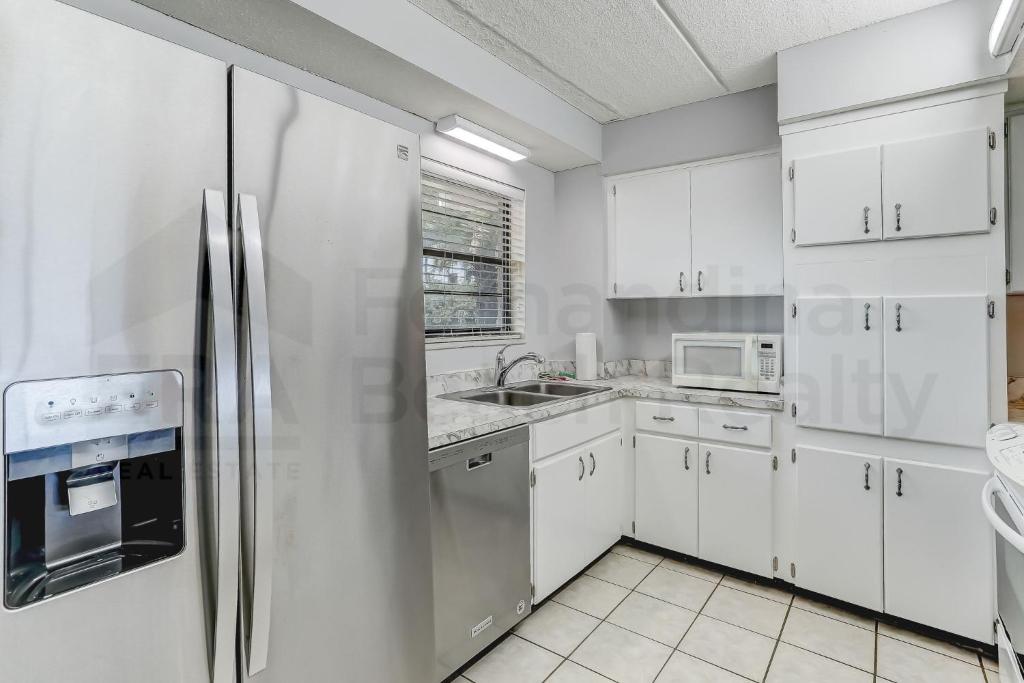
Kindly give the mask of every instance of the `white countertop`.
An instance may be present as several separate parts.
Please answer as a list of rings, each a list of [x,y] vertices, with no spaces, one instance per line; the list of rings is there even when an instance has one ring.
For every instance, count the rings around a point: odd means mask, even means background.
[[[779,395],[674,387],[668,378],[629,375],[605,380],[579,381],[574,383],[598,386],[610,386],[611,390],[527,408],[514,408],[446,399],[433,396],[427,398],[428,428],[428,445],[430,449],[520,425],[527,424],[590,406],[624,397],[655,399],[733,407],[763,409],[781,411],[785,404]]]

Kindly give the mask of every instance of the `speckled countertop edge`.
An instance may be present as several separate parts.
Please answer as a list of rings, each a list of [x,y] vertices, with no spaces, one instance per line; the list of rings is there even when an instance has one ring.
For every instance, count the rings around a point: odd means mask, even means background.
[[[612,390],[524,409],[512,408],[450,400],[433,396],[427,398],[428,428],[428,447],[432,449],[520,425],[536,422],[572,411],[625,397],[664,400],[720,406],[781,411],[785,407],[782,398],[776,395],[674,387],[668,379],[645,376],[623,376],[612,379],[584,381],[578,383],[599,386],[609,386]]]

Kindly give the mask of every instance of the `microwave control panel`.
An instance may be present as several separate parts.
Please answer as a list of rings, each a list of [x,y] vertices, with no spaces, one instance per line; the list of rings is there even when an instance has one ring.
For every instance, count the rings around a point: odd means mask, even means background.
[[[756,341],[759,372],[759,379],[766,381],[777,381],[781,365],[781,344],[777,341],[760,338]]]

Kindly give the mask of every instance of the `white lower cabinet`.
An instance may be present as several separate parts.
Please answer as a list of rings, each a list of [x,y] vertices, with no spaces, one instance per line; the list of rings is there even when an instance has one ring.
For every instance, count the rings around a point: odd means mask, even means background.
[[[982,489],[990,474],[986,472],[886,459],[884,484],[885,612],[986,643],[993,643],[994,597],[994,544],[980,502]]]
[[[638,433],[636,437],[637,496],[636,501],[636,539],[671,550],[694,556],[698,555],[698,445],[696,441]]]
[[[543,459],[535,464],[533,472],[534,576],[535,602],[540,602],[612,545],[619,539],[622,493],[622,457],[621,432],[615,432],[592,442]]]
[[[797,572],[795,583],[803,588],[877,611],[883,611],[882,458],[874,456],[816,448],[797,447]]]
[[[770,452],[701,443],[698,462],[699,474],[699,558],[766,577],[772,577],[772,456]]]
[[[585,468],[582,451],[570,451],[549,458],[535,465],[533,495],[534,529],[534,569],[535,601],[539,602],[585,566],[585,513],[586,497],[584,484]]]

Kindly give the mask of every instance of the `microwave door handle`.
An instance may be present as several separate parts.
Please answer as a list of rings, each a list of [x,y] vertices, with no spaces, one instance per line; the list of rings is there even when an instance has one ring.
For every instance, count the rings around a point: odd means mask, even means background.
[[[217,497],[215,508],[216,545],[216,593],[212,640],[212,683],[230,683],[234,681],[236,620],[237,616],[239,577],[240,497],[238,459],[238,384],[230,253],[224,195],[218,191],[207,188],[204,192],[200,241],[202,257],[206,260],[201,271],[203,288],[208,294],[208,311],[200,309],[200,329],[207,331],[201,338],[202,345],[212,336],[213,377],[206,384],[214,394],[203,397],[211,402],[216,414],[215,424],[209,426],[216,434],[209,442]]]
[[[272,417],[269,327],[262,235],[256,197],[240,193],[237,207],[237,222],[241,235],[242,257],[241,262],[248,323],[246,332],[251,394],[251,439],[254,469],[253,478],[253,505],[251,587],[251,595],[247,596],[248,608],[248,633],[242,633],[247,649],[247,670],[250,677],[266,669],[269,648],[274,540],[273,505],[274,457],[272,445]]]
[[[1024,537],[1004,522],[995,509],[992,503],[994,497],[1002,497],[1006,495],[1005,490],[997,477],[993,477],[985,483],[982,494],[982,508],[987,519],[995,531],[1019,552],[1024,554]],[[1008,509],[1011,504],[1004,499],[1004,504]]]

